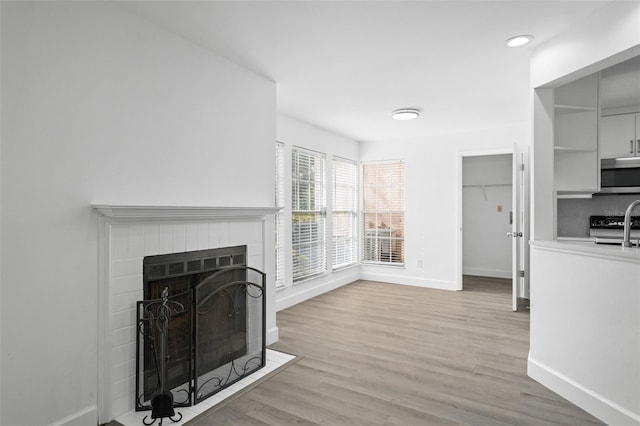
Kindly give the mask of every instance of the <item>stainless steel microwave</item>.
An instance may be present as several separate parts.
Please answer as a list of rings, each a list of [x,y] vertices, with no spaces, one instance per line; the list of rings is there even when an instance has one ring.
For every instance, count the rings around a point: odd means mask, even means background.
[[[640,157],[629,157],[631,158],[601,159],[601,193],[617,193],[621,194],[628,193],[640,193]]]

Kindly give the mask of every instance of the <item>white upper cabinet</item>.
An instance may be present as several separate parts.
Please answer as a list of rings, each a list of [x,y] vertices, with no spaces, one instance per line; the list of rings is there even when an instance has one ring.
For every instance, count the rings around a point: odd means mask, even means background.
[[[600,152],[601,158],[618,158],[640,156],[640,114],[622,114],[616,115],[601,117],[600,124],[601,128],[600,133]]]
[[[640,55],[601,71],[600,93],[601,103],[600,134],[599,146],[601,158],[619,158],[640,156]]]

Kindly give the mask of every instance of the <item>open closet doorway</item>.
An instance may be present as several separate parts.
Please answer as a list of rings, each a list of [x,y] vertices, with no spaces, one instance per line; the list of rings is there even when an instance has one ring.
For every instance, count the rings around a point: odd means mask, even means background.
[[[511,242],[506,235],[511,231],[512,217],[512,178],[511,173],[512,153],[486,156],[469,156],[463,158],[463,186],[462,190],[463,200],[463,274],[486,277],[510,279],[512,267]]]
[[[513,150],[460,153],[458,161],[458,221],[459,227],[458,250],[458,290],[463,290],[463,276],[471,276],[511,287],[513,311],[517,310],[517,303],[522,283],[522,274],[524,261],[523,214],[524,209],[521,164],[522,160],[514,155]]]

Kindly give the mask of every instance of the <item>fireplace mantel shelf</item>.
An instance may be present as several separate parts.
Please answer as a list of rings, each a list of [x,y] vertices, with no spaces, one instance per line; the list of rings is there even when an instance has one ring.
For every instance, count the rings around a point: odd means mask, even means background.
[[[252,218],[261,217],[277,213],[282,208],[272,207],[224,207],[202,206],[147,206],[95,204],[91,206],[105,217],[115,219],[146,220],[179,220],[210,219],[241,218]]]

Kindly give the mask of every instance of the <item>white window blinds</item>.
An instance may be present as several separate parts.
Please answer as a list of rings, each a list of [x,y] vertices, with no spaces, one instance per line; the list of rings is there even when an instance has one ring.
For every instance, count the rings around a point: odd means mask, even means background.
[[[363,262],[389,264],[404,264],[404,163],[400,161],[384,161],[386,162],[363,163],[363,222],[364,228],[363,243]]]
[[[299,148],[292,148],[292,279],[296,281],[326,272],[326,225],[325,178],[325,155]]]
[[[277,212],[275,218],[275,282],[276,288],[285,287],[283,274],[284,264],[284,235],[283,212]],[[284,207],[284,145],[280,142],[276,142],[275,169],[275,207]]]
[[[333,156],[332,163],[333,198],[332,221],[333,228],[332,243],[332,263],[334,269],[347,266],[357,262],[357,198],[357,163]]]

